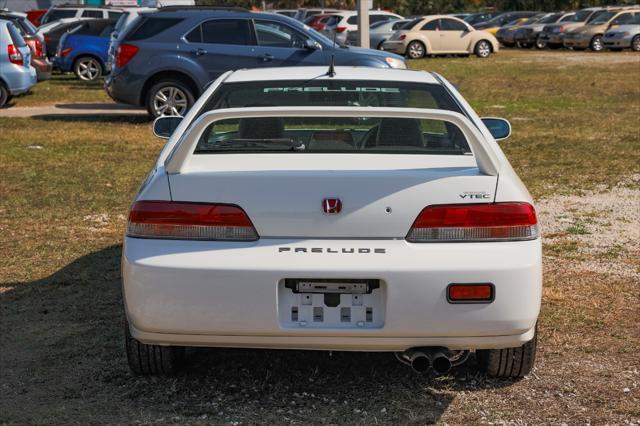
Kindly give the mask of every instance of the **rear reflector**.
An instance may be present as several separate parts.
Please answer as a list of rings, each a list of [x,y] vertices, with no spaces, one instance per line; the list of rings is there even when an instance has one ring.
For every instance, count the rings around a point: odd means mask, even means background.
[[[65,48],[61,50],[61,56],[64,57],[68,56],[73,50],[73,48]]]
[[[450,303],[488,303],[494,301],[494,288],[493,284],[485,283],[487,284],[450,284],[447,289],[447,298]]]
[[[406,238],[409,242],[458,242],[531,240],[538,238],[538,229],[535,209],[528,203],[494,203],[492,204],[471,204],[437,205],[427,207],[419,214]]]
[[[226,204],[218,204],[160,201],[139,201],[134,203],[129,214],[129,219],[127,227],[127,236],[141,238],[204,240],[242,241],[256,241],[259,237],[252,223],[244,211],[238,206]]]

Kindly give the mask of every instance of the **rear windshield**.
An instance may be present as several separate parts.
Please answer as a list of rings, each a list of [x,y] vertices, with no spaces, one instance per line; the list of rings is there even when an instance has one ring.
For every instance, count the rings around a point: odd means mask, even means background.
[[[222,84],[199,113],[222,108],[239,108],[255,106],[349,106],[372,107],[394,107],[442,109],[463,113],[453,98],[441,85],[417,83],[385,81],[317,80],[304,81],[294,80],[230,83]]]
[[[17,28],[11,22],[7,22],[7,28],[11,37],[13,44],[19,47],[23,47],[27,46],[27,45],[24,39]]]
[[[288,117],[263,117],[259,118],[230,119],[213,123],[206,128],[195,149],[195,154],[252,153],[356,153],[371,154],[380,153],[448,155],[464,155],[470,152],[467,142],[463,134],[457,126],[440,120],[425,120],[404,118]]]

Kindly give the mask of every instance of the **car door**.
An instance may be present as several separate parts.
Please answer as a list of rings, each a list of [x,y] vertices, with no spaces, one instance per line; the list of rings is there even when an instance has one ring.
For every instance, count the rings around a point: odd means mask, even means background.
[[[441,52],[449,52],[454,53],[467,51],[471,37],[470,32],[466,24],[456,20],[447,18],[440,18],[439,47]]]
[[[256,68],[259,64],[256,55],[256,48],[254,36],[249,19],[235,18],[221,19],[214,19],[203,22],[191,31],[184,37],[185,45],[181,47],[185,49],[189,60],[195,61],[203,67],[212,81],[225,72],[245,68]]]
[[[257,44],[256,51],[259,64],[258,67],[274,67],[300,65],[322,65],[327,63],[327,53],[321,49],[312,49],[306,46],[309,36],[281,22],[273,21],[265,19],[258,19],[254,21]]]
[[[440,35],[440,19],[434,19],[427,22],[421,27],[420,31],[429,41],[430,46],[427,46],[427,51],[430,53],[436,53],[440,52],[441,48]]]

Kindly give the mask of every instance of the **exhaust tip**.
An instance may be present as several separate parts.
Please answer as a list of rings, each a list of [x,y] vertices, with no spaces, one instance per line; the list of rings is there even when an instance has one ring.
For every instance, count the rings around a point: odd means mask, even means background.
[[[438,374],[445,374],[449,372],[452,366],[451,361],[445,355],[441,354],[437,354],[432,361],[432,367],[434,371]]]
[[[420,353],[413,357],[411,364],[412,369],[418,373],[422,374],[427,372],[431,367],[431,362],[429,358],[424,354]]]

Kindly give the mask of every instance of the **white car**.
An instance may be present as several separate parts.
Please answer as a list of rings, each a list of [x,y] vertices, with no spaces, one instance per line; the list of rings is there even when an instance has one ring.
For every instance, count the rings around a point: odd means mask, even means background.
[[[334,14],[334,17],[328,22],[324,28],[323,33],[331,39],[335,38],[338,43],[345,45],[349,32],[358,30],[358,15],[356,11],[342,11]],[[369,21],[370,25],[382,22],[393,21],[401,19],[405,19],[402,16],[389,12],[381,10],[369,10]]]
[[[481,368],[494,377],[521,377],[532,369],[536,347],[536,324],[542,297],[541,242],[533,201],[496,142],[511,133],[506,119],[480,119],[452,85],[436,73],[336,66],[334,73],[318,66],[243,70],[225,73],[210,86],[185,117],[161,117],[153,125],[158,136],[170,137],[131,206],[123,248],[122,273],[127,326],[127,354],[131,369],[138,374],[173,373],[179,368],[186,346],[371,351],[391,351],[417,371],[442,373],[463,362],[474,349]]]

